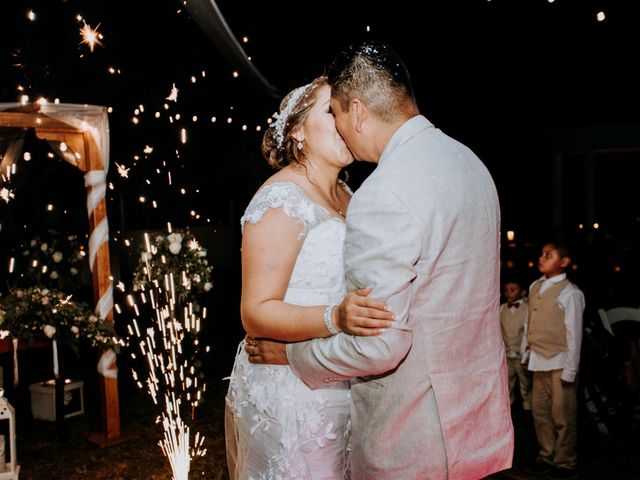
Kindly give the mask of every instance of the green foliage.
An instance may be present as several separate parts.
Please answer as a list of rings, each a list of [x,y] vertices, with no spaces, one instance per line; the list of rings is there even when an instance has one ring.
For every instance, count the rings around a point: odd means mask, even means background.
[[[76,294],[80,290],[79,275],[82,269],[88,269],[85,246],[80,243],[76,235],[63,234],[54,230],[49,230],[35,236],[27,243],[21,246],[15,256],[14,276],[10,279],[13,285],[20,287],[27,287],[36,286],[55,289],[72,294]]]
[[[151,282],[168,282],[171,274],[173,278],[173,289],[177,297],[176,301],[182,303],[192,302],[197,306],[197,298],[212,288],[211,277],[212,267],[208,265],[206,249],[202,248],[193,234],[188,230],[177,230],[169,234],[159,234],[149,241],[149,252],[145,247],[141,250],[139,260],[133,275],[133,290],[138,291],[152,288]]]
[[[120,342],[111,325],[99,319],[85,303],[76,301],[61,291],[38,286],[34,286],[23,289],[19,288],[11,289],[6,296],[0,297],[0,337],[12,336],[31,342],[39,338],[50,338],[70,347],[73,351],[78,352],[79,343],[83,342],[94,347],[119,351]]]

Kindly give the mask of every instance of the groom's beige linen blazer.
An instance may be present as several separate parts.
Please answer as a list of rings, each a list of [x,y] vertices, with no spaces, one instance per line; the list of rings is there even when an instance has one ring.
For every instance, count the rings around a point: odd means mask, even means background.
[[[375,337],[358,337],[345,334],[288,345],[287,354],[293,371],[312,388],[326,387],[339,380],[352,379],[351,479],[401,480],[418,479],[477,479],[512,466],[513,440],[504,346],[500,329],[499,306],[500,215],[498,198],[490,173],[473,152],[435,127],[421,114],[404,123],[390,139],[375,170],[355,193],[348,208],[345,253],[345,274],[349,290],[372,286],[372,298],[385,298],[396,316],[396,326]]]

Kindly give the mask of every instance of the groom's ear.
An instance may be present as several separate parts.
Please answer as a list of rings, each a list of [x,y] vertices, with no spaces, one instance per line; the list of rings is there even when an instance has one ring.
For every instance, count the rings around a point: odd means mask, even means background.
[[[364,124],[368,117],[368,112],[366,108],[360,100],[356,98],[352,100],[351,108],[353,115],[352,122],[353,120],[354,130],[359,133],[362,133]]]

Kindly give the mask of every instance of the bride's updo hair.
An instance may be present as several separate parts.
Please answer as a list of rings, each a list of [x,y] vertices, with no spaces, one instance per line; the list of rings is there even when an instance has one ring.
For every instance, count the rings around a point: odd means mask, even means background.
[[[297,128],[305,123],[309,111],[314,105],[317,88],[328,84],[326,76],[320,76],[308,84],[297,88],[288,93],[283,99],[280,104],[278,113],[274,114],[274,120],[264,134],[261,149],[263,155],[267,161],[274,169],[279,170],[292,163],[301,163],[304,158],[304,150],[297,147],[298,141],[291,135]]]

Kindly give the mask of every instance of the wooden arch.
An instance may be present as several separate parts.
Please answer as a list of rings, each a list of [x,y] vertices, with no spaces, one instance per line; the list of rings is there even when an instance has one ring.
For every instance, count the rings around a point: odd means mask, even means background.
[[[109,158],[102,158],[102,153],[93,134],[89,130],[74,126],[41,112],[40,104],[26,104],[13,107],[0,112],[0,128],[19,128],[33,130],[38,139],[56,142],[64,142],[73,154],[62,157],[67,161],[85,173],[97,170],[104,171]],[[103,447],[121,441],[117,375],[99,375],[102,419],[102,432],[90,435],[90,440]],[[94,298],[96,305],[111,288],[109,246],[108,241],[101,244],[96,252],[92,272]],[[89,211],[89,223],[90,235],[107,216],[106,202],[103,196],[91,213]],[[112,308],[109,308],[104,320],[113,325],[114,321]],[[97,111],[106,118],[106,107],[85,106]],[[114,361],[108,368],[117,371]],[[87,194],[90,195],[92,187],[87,185]]]

